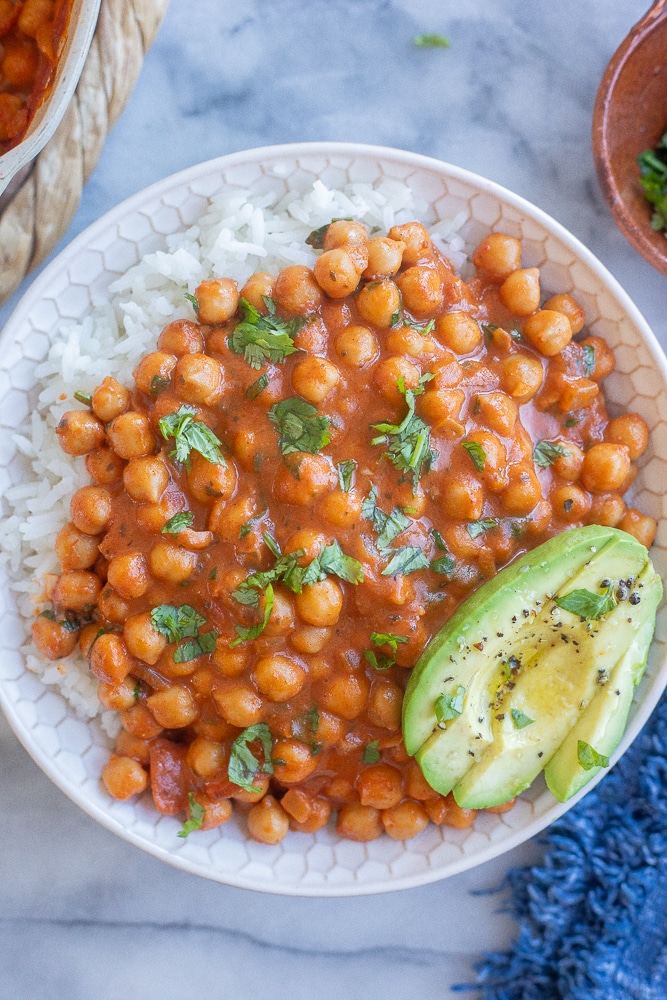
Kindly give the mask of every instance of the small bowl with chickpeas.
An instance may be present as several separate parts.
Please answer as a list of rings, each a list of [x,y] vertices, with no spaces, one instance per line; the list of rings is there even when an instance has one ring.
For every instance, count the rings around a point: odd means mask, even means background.
[[[491,858],[536,833],[565,810],[539,781],[517,798],[485,810],[466,809],[432,789],[402,741],[402,704],[411,669],[438,630],[485,581],[547,539],[585,525],[617,526],[650,547],[657,568],[667,570],[661,479],[667,447],[667,416],[660,407],[667,381],[663,357],[645,321],[605,269],[562,227],[522,199],[460,168],[401,151],[334,143],[275,147],[234,154],[170,177],[111,212],[83,234],[40,275],[6,327],[4,371],[29,367],[34,381],[21,378],[21,405],[3,399],[3,418],[15,433],[0,485],[8,509],[1,525],[5,611],[24,644],[9,640],[0,663],[0,697],[7,716],[32,756],[83,809],[128,841],[189,871],[226,883],[280,894],[333,895],[378,892],[440,879]],[[622,748],[636,736],[665,685],[663,629],[655,640]],[[75,316],[65,290],[80,273],[86,289]],[[107,263],[99,245],[134,263],[121,275]],[[67,719],[68,752],[53,754]]]

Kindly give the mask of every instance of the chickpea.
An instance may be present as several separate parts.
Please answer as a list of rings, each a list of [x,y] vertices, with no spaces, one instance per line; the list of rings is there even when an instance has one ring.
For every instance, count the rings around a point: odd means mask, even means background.
[[[282,807],[273,796],[268,795],[250,809],[247,818],[248,831],[253,839],[262,843],[273,845],[277,844],[284,839],[289,829],[289,817]]]
[[[327,644],[331,636],[331,630],[328,628],[320,628],[308,625],[304,625],[290,635],[290,644],[297,652],[311,654],[315,654],[321,651]]]
[[[248,653],[242,646],[230,648],[228,644],[228,640],[224,638],[219,638],[216,643],[216,647],[211,656],[216,666],[224,676],[231,677],[239,677],[244,671],[248,661]]]
[[[44,615],[39,615],[31,625],[32,636],[36,647],[40,654],[50,660],[56,660],[70,655],[76,647],[78,636],[78,631],[69,628],[59,622]]]
[[[181,399],[190,404],[210,406],[215,406],[222,399],[225,388],[222,366],[217,360],[205,354],[195,353],[184,354],[177,362],[172,373],[172,382]]]
[[[410,266],[433,257],[433,246],[430,235],[424,226],[418,222],[410,222],[405,224],[395,225],[389,230],[388,235],[389,239],[400,241],[405,244],[402,261],[403,265]]]
[[[255,272],[245,283],[240,292],[240,297],[244,299],[262,314],[266,314],[266,307],[264,299],[273,297],[273,293],[275,281],[275,277],[267,272]]]
[[[299,553],[297,560],[299,566],[304,567],[318,557],[323,549],[331,540],[330,536],[311,528],[300,528],[293,532],[288,538],[284,545],[283,550],[285,555]]]
[[[125,461],[106,445],[89,452],[86,456],[85,461],[86,470],[92,479],[98,484],[107,485],[117,482],[121,479],[125,466]]]
[[[202,330],[198,324],[185,319],[179,319],[168,323],[161,332],[158,338],[157,344],[159,351],[180,357],[190,353],[201,353],[204,347],[204,339]]]
[[[126,621],[130,614],[130,608],[128,602],[118,594],[110,586],[106,586],[99,595],[97,603],[100,613],[107,621],[121,625]]]
[[[197,564],[197,554],[166,540],[160,540],[154,545],[149,554],[148,561],[151,573],[159,579],[175,584],[180,584],[189,578],[195,571]]]
[[[95,641],[90,652],[90,670],[99,679],[112,684],[118,685],[122,683],[134,667],[134,662],[122,638],[114,633],[104,633]]]
[[[148,778],[147,773],[143,766],[134,758],[112,754],[102,773],[102,781],[108,793],[114,798],[120,800],[126,800],[145,791],[148,784]]]
[[[428,814],[423,806],[417,802],[406,800],[382,812],[382,821],[385,831],[394,840],[404,840],[412,838],[424,830],[429,820]]]
[[[391,279],[387,278],[374,282],[370,282],[363,287],[357,296],[356,303],[359,314],[363,321],[381,328],[386,328],[390,327],[401,306],[401,296],[397,286]]]
[[[373,683],[368,704],[368,716],[372,724],[388,730],[394,732],[400,729],[403,698],[403,691],[401,687],[391,680],[384,678],[378,678]]]
[[[123,471],[123,484],[129,496],[137,502],[158,503],[169,484],[169,472],[162,458],[158,456],[142,456],[129,460]]]
[[[356,524],[360,520],[363,497],[355,490],[345,491],[335,490],[324,497],[319,506],[319,510],[324,520],[335,526],[342,527],[348,527]]]
[[[218,498],[226,500],[233,496],[237,486],[238,476],[236,467],[231,460],[223,464],[210,462],[197,452],[192,452],[190,456],[190,465],[186,472],[189,489],[197,500],[203,504],[210,504],[212,500]]]
[[[224,688],[213,689],[212,696],[223,719],[232,725],[242,729],[260,722],[263,716],[264,704],[260,696],[251,688],[240,681],[227,684]]]
[[[401,294],[404,307],[414,316],[418,318],[428,318],[443,302],[443,281],[436,267],[425,265],[413,265],[400,273],[394,280]]]
[[[585,310],[568,294],[561,293],[551,296],[543,305],[543,309],[556,311],[565,315],[569,320],[573,335],[578,334],[582,330],[585,323]]]
[[[611,493],[607,494],[599,494],[592,497],[592,505],[589,519],[590,523],[606,526],[617,527],[626,510],[626,505],[622,497],[616,493]]]
[[[264,628],[263,635],[268,637],[287,635],[295,626],[295,612],[292,594],[285,588],[274,585],[274,601],[269,620]],[[260,614],[263,618],[265,611],[265,597],[263,593],[260,597]]]
[[[222,540],[227,542],[238,541],[241,528],[260,514],[259,499],[254,495],[238,498],[232,503],[223,498],[216,500],[210,510],[207,527]]]
[[[171,353],[157,351],[146,355],[140,360],[133,372],[133,377],[138,388],[147,395],[156,396],[170,385],[172,373],[178,359]]]
[[[363,770],[357,781],[357,787],[361,804],[382,810],[398,804],[403,796],[402,778],[399,772],[389,764],[379,763]]]
[[[296,364],[292,372],[291,380],[294,390],[304,399],[313,404],[321,403],[338,384],[340,377],[340,373],[336,366],[325,359],[314,356],[309,356]]]
[[[568,522],[576,522],[585,520],[591,508],[591,498],[589,494],[576,484],[572,483],[553,490],[550,496],[550,501],[556,516]]]
[[[557,442],[557,446],[561,452],[554,461],[552,467],[554,472],[563,479],[569,482],[575,482],[579,477],[583,465],[584,455],[583,451],[575,443],[568,441],[562,440]]]
[[[647,450],[649,438],[649,430],[646,421],[639,415],[635,413],[627,413],[612,419],[607,426],[605,433],[605,440],[626,446],[631,460],[635,461]]]
[[[33,85],[39,64],[39,51],[29,39],[6,37],[3,40],[3,53],[0,70],[5,81],[15,87],[28,89]],[[3,29],[2,34],[6,34]]]
[[[439,316],[436,320],[435,331],[438,338],[443,345],[457,354],[469,354],[478,347],[482,341],[482,334],[479,325],[470,314],[464,311],[455,311]]]
[[[381,395],[391,403],[398,404],[404,402],[404,395],[399,388],[399,379],[403,379],[404,389],[414,389],[419,385],[420,375],[420,369],[405,358],[392,356],[381,361],[374,368],[373,380]]]
[[[209,830],[217,828],[230,820],[233,814],[233,806],[230,799],[208,799],[199,792],[196,799],[204,808],[204,815],[201,827],[202,830]]]
[[[162,732],[162,728],[157,722],[152,714],[146,705],[140,702],[136,702],[131,708],[120,713],[120,719],[124,730],[136,738],[143,740],[151,740],[157,736]]]
[[[338,477],[330,458],[324,455],[312,455],[305,453],[296,453],[287,456],[290,464],[284,464],[279,468],[274,481],[274,495],[279,501],[300,506],[308,506],[317,498],[334,489],[338,483]]]
[[[508,311],[518,316],[528,316],[539,308],[540,294],[539,269],[534,267],[525,269],[518,269],[509,274],[500,285],[499,294],[500,301]]]
[[[618,523],[617,527],[626,532],[632,535],[642,544],[648,549],[654,542],[657,532],[657,524],[656,520],[648,515],[643,514],[635,508],[628,508]]]
[[[102,445],[106,438],[104,426],[100,420],[88,410],[75,410],[64,413],[57,426],[56,431],[61,449],[67,454],[77,456],[86,454]]]
[[[367,245],[368,255],[368,264],[363,276],[366,280],[372,281],[394,276],[400,270],[405,245],[402,241],[391,239],[387,237],[378,236],[370,240]]]
[[[343,603],[343,593],[340,586],[334,579],[328,577],[321,581],[305,586],[301,592],[295,596],[295,609],[300,618],[306,623],[320,628],[335,625],[341,614]]]
[[[548,357],[554,356],[562,351],[572,339],[573,331],[568,317],[563,313],[553,310],[541,309],[531,315],[525,320],[522,331],[525,338],[538,350],[544,355]]]
[[[631,470],[630,455],[628,449],[625,445],[611,442],[605,442],[592,445],[585,453],[581,475],[581,482],[588,491],[595,493],[601,493],[619,490],[623,486]]]
[[[280,703],[288,701],[299,693],[306,682],[307,674],[302,664],[294,658],[282,653],[275,653],[258,658],[253,673],[253,678],[261,694],[265,695],[270,701]]]
[[[540,483],[533,469],[523,465],[515,465],[509,471],[509,482],[502,494],[502,502],[507,513],[512,516],[527,516],[543,498]]]
[[[353,220],[339,219],[329,224],[324,235],[323,249],[327,251],[337,247],[352,245],[358,245],[365,246],[369,240],[368,231],[364,225]]]
[[[505,447],[497,436],[490,431],[482,430],[471,431],[464,443],[471,446],[471,460],[477,469],[477,464],[482,466],[478,473],[483,482],[491,492],[499,492],[507,483],[507,453]]]
[[[148,588],[150,581],[146,560],[142,552],[134,551],[112,558],[109,563],[108,572],[108,582],[121,597],[132,599],[142,596]]]
[[[53,592],[53,600],[55,605],[70,611],[82,612],[94,606],[102,588],[102,582],[96,574],[88,570],[67,570],[60,575]]]
[[[593,361],[593,365],[589,377],[598,383],[615,369],[615,358],[612,351],[606,342],[602,338],[595,336],[589,336],[579,342],[578,346],[582,349],[586,348],[592,353]]]
[[[318,284],[327,295],[332,298],[344,298],[353,292],[359,284],[360,275],[350,254],[344,247],[338,247],[323,252],[314,264],[313,273]]]
[[[442,512],[449,518],[456,520],[478,521],[482,516],[484,503],[484,489],[479,480],[469,472],[451,473],[447,478],[446,486],[441,497]]]
[[[273,748],[274,773],[277,780],[282,784],[294,783],[303,781],[316,770],[318,762],[317,757],[313,755],[313,750],[309,745],[297,739],[289,738],[277,740]]]
[[[522,249],[520,240],[507,234],[499,233],[491,233],[480,242],[472,254],[472,262],[478,271],[484,272],[490,279],[497,283],[502,283],[511,273],[520,269]]]
[[[180,685],[175,685],[171,687],[157,692],[151,695],[146,699],[146,703],[159,725],[168,729],[182,728],[190,724],[198,717],[199,711],[191,692],[187,687]]]
[[[313,312],[320,306],[323,300],[323,293],[312,270],[303,265],[291,265],[282,270],[275,281],[273,297],[278,307],[289,314],[303,316]]]
[[[366,326],[352,325],[347,327],[340,333],[335,342],[336,351],[341,359],[350,366],[361,368],[375,360],[379,352],[379,347],[376,337]]]
[[[446,351],[435,363],[431,365],[431,372],[434,377],[428,384],[429,388],[427,391],[448,389],[453,388],[459,385],[463,378],[463,369],[457,358],[450,351]]]
[[[111,447],[121,458],[130,459],[150,454],[155,450],[155,441],[149,419],[146,415],[137,411],[128,410],[116,417],[109,426],[107,433]]]
[[[336,825],[336,831],[339,836],[358,842],[368,842],[378,838],[383,833],[383,825],[380,811],[372,807],[363,805],[357,802],[349,802],[342,807],[338,814]]]
[[[458,805],[451,794],[446,797],[447,813],[445,821],[446,825],[450,826],[457,829],[466,829],[473,825],[477,812],[476,810],[464,808]]]
[[[138,659],[150,665],[157,663],[167,645],[167,638],[153,626],[151,612],[147,611],[128,617],[123,626],[123,638],[130,653]]]
[[[395,355],[404,355],[414,358],[425,358],[432,357],[438,353],[438,347],[434,341],[420,331],[409,326],[403,325],[392,330],[386,337],[385,346],[388,352]]]
[[[281,800],[281,806],[288,814],[290,818],[302,823],[306,821],[312,812],[312,799],[308,793],[292,786],[285,794]]]
[[[130,675],[119,684],[112,684],[100,679],[97,689],[97,697],[102,707],[108,710],[119,712],[126,711],[134,705],[136,700],[135,690],[136,682]]]
[[[406,796],[412,799],[425,802],[434,799],[439,798],[438,793],[429,785],[420,768],[416,760],[412,759],[407,764],[404,769],[404,784]]]
[[[475,398],[473,409],[483,423],[496,433],[505,436],[511,436],[515,426],[518,415],[517,405],[511,397],[504,392],[492,391],[478,394]]]
[[[358,717],[363,711],[367,704],[369,693],[369,683],[364,674],[347,673],[349,674],[335,674],[325,681],[322,692],[321,704],[323,708],[344,719],[350,721]]]
[[[199,322],[207,324],[222,324],[233,317],[238,307],[239,297],[237,282],[230,278],[204,280],[196,287],[194,295],[198,303],[198,316]]]
[[[130,394],[127,388],[111,376],[106,376],[92,394],[91,406],[94,414],[104,423],[108,423],[127,409],[130,403]]]
[[[100,538],[81,531],[71,523],[67,523],[58,533],[55,540],[55,551],[63,570],[78,570],[87,569],[93,565],[99,554],[98,543]]]
[[[252,777],[252,790],[239,788],[233,792],[231,798],[237,802],[255,803],[260,801],[268,792],[270,783],[268,775],[257,773]]]
[[[537,358],[524,354],[514,354],[504,359],[502,364],[503,380],[506,392],[511,397],[515,399],[520,403],[524,403],[533,398],[540,388],[544,380],[544,373],[541,362]]]

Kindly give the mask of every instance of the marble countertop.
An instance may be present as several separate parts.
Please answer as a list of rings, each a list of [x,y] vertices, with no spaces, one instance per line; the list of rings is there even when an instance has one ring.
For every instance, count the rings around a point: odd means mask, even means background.
[[[444,0],[226,0],[173,0],[130,102],[110,137],[63,245],[116,203],[161,177],[202,160],[252,146],[303,140],[350,140],[399,147],[434,156],[483,174],[531,200],[568,228],[601,259],[638,305],[664,346],[667,342],[665,280],[633,251],[616,229],[598,192],[590,150],[591,115],[597,84],[613,51],[649,4],[643,0],[611,5],[605,0],[494,0]],[[211,883],[169,867],[120,840],[88,818],[42,775],[0,716],[0,813],[3,835],[0,874],[0,995],[8,997],[114,1000],[122,995],[177,1000],[192,995],[298,1000],[364,996],[364,1000],[396,1000],[410,996],[446,1000],[454,984],[472,980],[475,959],[510,942],[515,929],[496,892],[508,868],[539,859],[540,845],[531,842],[496,860],[447,881],[387,895],[345,899],[301,899],[256,894]],[[450,38],[450,49],[415,48],[414,35],[434,31]],[[0,310],[2,326],[21,293]]]

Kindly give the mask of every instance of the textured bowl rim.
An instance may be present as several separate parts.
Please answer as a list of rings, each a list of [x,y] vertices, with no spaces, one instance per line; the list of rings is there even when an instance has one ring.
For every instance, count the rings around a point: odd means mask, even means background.
[[[225,155],[191,166],[158,181],[115,206],[82,232],[52,260],[33,282],[13,311],[0,338],[22,323],[57,273],[63,272],[82,250],[116,221],[169,191],[207,176],[235,168],[270,163],[274,166],[281,158],[297,162],[300,158],[327,157],[371,158],[396,162],[472,185],[506,203],[559,239],[587,266],[615,297],[623,312],[639,331],[663,382],[667,387],[667,362],[658,341],[641,313],[618,282],[605,267],[577,238],[541,209],[495,182],[466,169],[435,158],[389,147],[343,142],[305,142],[258,147]],[[479,852],[448,864],[445,872],[428,868],[422,872],[387,880],[306,885],[298,884],[257,884],[257,879],[211,871],[209,866],[170,852],[126,827],[54,773],[48,753],[34,744],[0,683],[0,704],[19,741],[51,780],[89,816],[126,841],[177,868],[230,886],[279,895],[311,897],[333,897],[376,894],[420,886],[459,874],[509,851],[535,836],[570,809],[605,776],[603,771],[567,803],[555,803],[547,811],[499,842],[490,844]],[[656,706],[667,681],[667,661],[663,661],[656,670],[651,687],[646,690],[612,759],[614,765],[632,743]]]

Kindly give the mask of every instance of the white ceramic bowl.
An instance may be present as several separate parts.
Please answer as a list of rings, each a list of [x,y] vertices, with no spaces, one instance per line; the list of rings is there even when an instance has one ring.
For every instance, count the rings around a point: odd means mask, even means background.
[[[85,63],[97,20],[101,0],[74,0],[69,27],[52,86],[47,97],[38,108],[25,136],[19,144],[0,157],[0,195],[4,191],[14,175],[38,154],[53,135],[63,116],[72,97]]]
[[[605,382],[611,409],[641,412],[652,428],[651,444],[633,490],[636,503],[661,522],[653,556],[661,575],[667,575],[667,503],[662,490],[667,480],[667,410],[667,370],[664,357],[645,321],[620,287],[590,252],[546,214],[495,184],[456,167],[407,152],[357,145],[329,143],[272,147],[228,155],[170,177],[119,205],[71,243],[34,282],[5,328],[0,359],[0,493],[22,479],[22,462],[10,433],[28,419],[36,397],[35,369],[64,319],[80,319],[103,297],[110,282],[149,252],[163,247],[166,234],[192,223],[207,205],[207,199],[229,185],[246,186],[255,193],[308,190],[318,177],[331,187],[357,180],[374,183],[386,175],[406,181],[430,206],[426,224],[466,211],[468,219],[463,232],[472,247],[491,228],[506,231],[523,239],[525,265],[539,266],[545,291],[571,291],[585,307],[590,331],[605,338],[615,350],[618,368]],[[312,836],[291,833],[275,848],[249,840],[242,821],[233,820],[217,830],[179,839],[180,820],[157,815],[148,796],[130,804],[109,800],[98,779],[110,745],[98,724],[78,718],[55,688],[48,688],[25,668],[26,622],[18,615],[14,597],[5,580],[0,588],[0,702],[19,739],[52,780],[90,815],[123,838],[177,867],[232,885],[277,893],[311,895],[350,895],[392,890],[441,879],[495,857],[537,833],[572,805],[557,804],[540,779],[505,815],[480,814],[473,829],[462,831],[432,825],[412,840],[397,843],[386,836],[365,845],[341,839],[329,827]],[[619,754],[628,747],[652,711],[667,681],[667,616],[663,606],[650,659]]]

